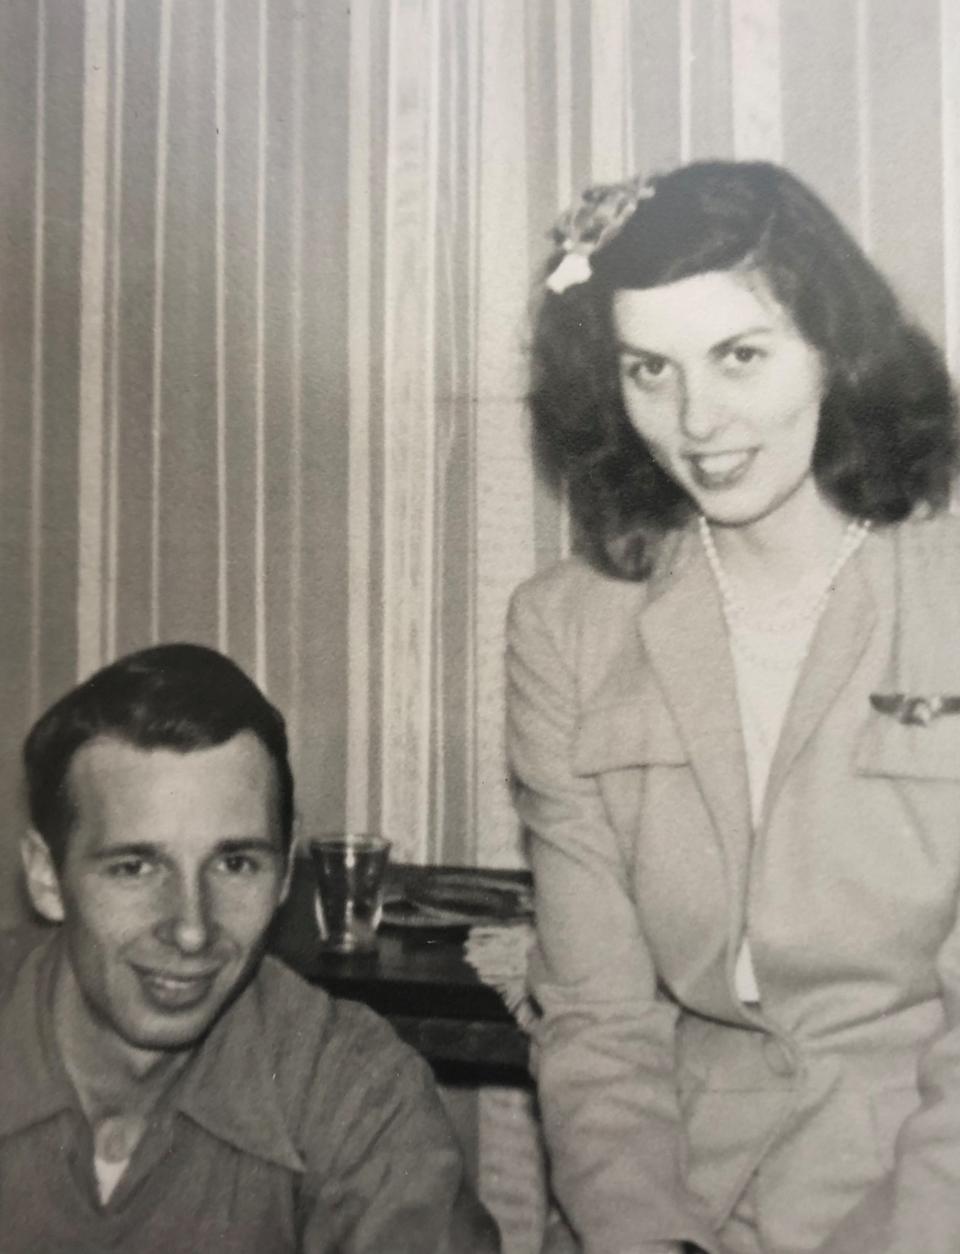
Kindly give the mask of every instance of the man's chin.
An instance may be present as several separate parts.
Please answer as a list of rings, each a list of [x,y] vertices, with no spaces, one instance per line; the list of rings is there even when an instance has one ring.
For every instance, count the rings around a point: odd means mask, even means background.
[[[129,1008],[129,1013],[116,1025],[127,1043],[137,1049],[153,1052],[170,1052],[188,1050],[200,1044],[221,1017],[233,996],[225,997],[211,992],[201,1003],[185,1007],[159,1007],[151,1001]]]
[[[141,1021],[129,1026],[123,1035],[129,1045],[147,1052],[178,1052],[192,1049],[201,1043],[219,1017],[219,1013],[211,1015],[206,1015],[201,1019],[180,1022],[146,1023]]]

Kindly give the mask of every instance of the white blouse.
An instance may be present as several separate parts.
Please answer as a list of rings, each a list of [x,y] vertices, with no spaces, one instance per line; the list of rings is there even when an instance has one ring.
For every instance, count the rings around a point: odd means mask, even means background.
[[[738,625],[731,642],[742,733],[747,767],[753,824],[755,831],[760,825],[769,773],[789,704],[817,623],[807,621],[788,632],[773,633]],[[759,1004],[760,995],[749,944],[749,921],[748,917],[735,968],[735,988],[742,1002],[749,1004]]]

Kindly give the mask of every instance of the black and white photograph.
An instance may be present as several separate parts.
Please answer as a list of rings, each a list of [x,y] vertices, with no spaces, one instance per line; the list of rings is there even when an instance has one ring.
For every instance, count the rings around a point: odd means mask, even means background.
[[[959,1254],[960,1210],[960,2],[934,0],[0,0],[0,1254]]]

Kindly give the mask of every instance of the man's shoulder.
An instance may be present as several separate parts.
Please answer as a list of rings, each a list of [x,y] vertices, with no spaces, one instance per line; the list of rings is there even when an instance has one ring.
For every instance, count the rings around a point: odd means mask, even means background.
[[[307,1058],[323,1063],[328,1073],[337,1063],[359,1073],[367,1071],[373,1058],[395,1059],[412,1053],[385,1019],[363,1004],[332,996],[319,987],[308,982],[277,958],[265,956],[255,981],[255,993],[266,1040],[279,1065]]]
[[[306,982],[275,959],[267,958],[262,965],[253,987],[273,1054],[272,1085],[290,1138],[303,1163],[300,1199],[309,1211],[314,1199],[327,1236],[331,1220],[356,1250],[451,1250],[494,1253],[499,1247],[495,1226],[466,1185],[462,1155],[425,1060],[401,1040],[387,1022],[364,1005],[331,997]]]
[[[199,1048],[176,1098],[179,1108],[217,1137],[249,1152],[300,1169],[298,1153],[307,1158],[312,1170],[322,1169],[330,1138],[317,1132],[343,1121],[353,1107],[376,1105],[391,1080],[409,1076],[406,1087],[417,1088],[419,1065],[386,1022],[365,1007],[336,999],[310,984],[274,958],[266,957],[239,998],[227,1008]],[[249,1121],[249,1110],[260,1112],[254,1124]]]
[[[302,1021],[305,1011],[324,1031],[347,1031],[358,1025],[372,1026],[379,1025],[392,1035],[392,1030],[383,1018],[363,1004],[334,996],[328,993],[319,985],[311,983],[280,959],[272,955],[266,955],[262,960],[256,979],[258,994],[266,1011],[280,1019]]]
[[[266,957],[249,992],[257,1011],[251,1019],[248,1006],[237,1018],[242,1041],[234,1035],[233,1048],[250,1046],[249,1033],[258,1031],[257,1049],[262,1060],[256,1071],[271,1090],[287,1128],[313,1170],[338,1148],[322,1130],[345,1125],[354,1126],[383,1117],[397,1100],[425,1116],[434,1106],[428,1067],[422,1057],[401,1040],[388,1022],[365,1005],[332,996],[307,982],[275,958]]]

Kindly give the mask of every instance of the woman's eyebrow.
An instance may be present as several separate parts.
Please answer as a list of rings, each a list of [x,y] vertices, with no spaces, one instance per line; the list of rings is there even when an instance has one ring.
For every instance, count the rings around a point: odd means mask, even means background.
[[[770,335],[774,333],[776,328],[766,323],[749,326],[730,335],[725,337],[710,347],[709,352],[713,355],[721,355],[744,338],[762,335]],[[650,357],[670,360],[670,355],[665,352],[639,346],[618,338],[616,342],[616,349],[618,354],[639,357]]]
[[[616,349],[619,354],[630,355],[638,357],[653,357],[666,359],[668,355],[655,350],[643,348],[618,339],[616,343]]]
[[[775,328],[767,324],[758,324],[737,332],[712,345],[710,352],[715,355],[721,355],[743,339],[760,335],[768,335],[774,333]]]

